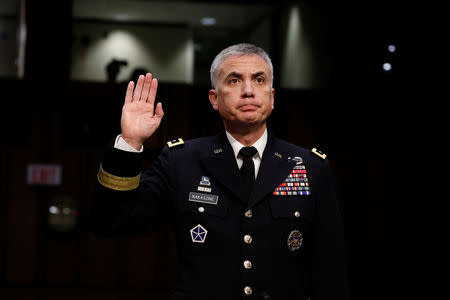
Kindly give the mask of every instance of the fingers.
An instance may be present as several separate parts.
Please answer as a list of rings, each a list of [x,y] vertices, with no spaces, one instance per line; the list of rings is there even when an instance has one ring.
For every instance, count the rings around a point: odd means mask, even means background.
[[[145,77],[142,75],[140,75],[137,82],[136,87],[134,91],[133,97],[133,101],[139,101],[141,96],[143,85]]]
[[[145,101],[147,100],[152,84],[152,75],[151,73],[147,73],[145,76],[144,83],[141,96],[140,95],[140,100]]]
[[[137,81],[135,89],[134,86],[134,82],[130,81],[127,87],[125,99],[125,103],[130,103],[134,101],[145,101],[149,103],[149,104],[153,106],[155,101],[158,85],[158,81],[156,78],[152,78],[152,73],[148,73],[145,75],[140,75]],[[134,93],[132,92],[134,87]],[[162,109],[161,105],[160,107],[161,111]]]
[[[134,82],[132,81],[131,80],[128,84],[126,92],[125,100],[125,104],[127,103],[131,103],[133,98],[132,95],[133,94]]]
[[[153,105],[155,100],[158,86],[158,80],[155,78],[152,79],[152,80],[150,92],[149,91],[148,98],[147,97],[146,101]]]

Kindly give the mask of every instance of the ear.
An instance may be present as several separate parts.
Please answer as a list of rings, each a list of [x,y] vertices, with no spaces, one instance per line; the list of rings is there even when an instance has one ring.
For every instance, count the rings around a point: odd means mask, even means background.
[[[276,89],[272,88],[271,96],[271,100],[272,110],[274,109],[274,100],[275,90]]]
[[[209,92],[209,99],[212,106],[214,110],[218,111],[217,94],[217,93],[215,89],[211,89]]]

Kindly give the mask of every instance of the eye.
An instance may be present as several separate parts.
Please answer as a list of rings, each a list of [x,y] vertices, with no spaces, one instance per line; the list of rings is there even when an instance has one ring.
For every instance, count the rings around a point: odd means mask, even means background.
[[[256,80],[257,83],[261,84],[265,82],[265,78],[263,77],[257,77]]]
[[[229,82],[229,83],[233,84],[237,84],[239,82],[238,78],[231,78]]]

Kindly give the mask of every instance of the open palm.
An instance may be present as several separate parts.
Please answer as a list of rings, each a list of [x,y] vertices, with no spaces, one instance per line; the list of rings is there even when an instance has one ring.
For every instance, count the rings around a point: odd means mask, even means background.
[[[145,76],[140,75],[135,88],[134,87],[134,82],[130,81],[127,88],[124,104],[122,111],[121,122],[122,136],[126,142],[136,149],[140,149],[143,143],[156,131],[160,124],[162,118],[164,114],[161,103],[157,104],[155,110],[155,100],[158,84],[157,78],[152,78],[152,76],[149,72]]]

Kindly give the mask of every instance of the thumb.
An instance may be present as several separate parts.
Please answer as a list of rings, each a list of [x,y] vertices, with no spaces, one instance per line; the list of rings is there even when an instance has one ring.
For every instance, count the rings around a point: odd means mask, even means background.
[[[162,103],[160,102],[158,102],[155,111],[155,117],[162,119],[161,118],[163,117],[164,113],[163,109],[162,108]]]

